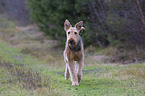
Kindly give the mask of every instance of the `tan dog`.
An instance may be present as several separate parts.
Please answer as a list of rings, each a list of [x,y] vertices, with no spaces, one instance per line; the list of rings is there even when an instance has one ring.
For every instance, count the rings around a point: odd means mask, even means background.
[[[67,36],[67,39],[64,52],[64,58],[66,65],[65,75],[65,79],[66,79],[70,78],[68,77],[71,76],[72,85],[77,86],[80,84],[77,82],[80,82],[82,77],[82,70],[84,63],[84,51],[82,39],[79,34],[80,34],[80,32],[84,29],[86,29],[83,26],[83,22],[81,21],[76,24],[75,27],[72,27],[72,26],[68,20],[66,20],[64,24],[64,28],[66,32]],[[78,64],[74,64],[75,61]]]

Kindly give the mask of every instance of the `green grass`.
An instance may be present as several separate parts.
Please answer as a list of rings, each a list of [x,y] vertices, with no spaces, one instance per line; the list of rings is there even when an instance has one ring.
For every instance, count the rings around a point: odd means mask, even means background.
[[[16,80],[9,72],[10,71],[3,69],[5,68],[0,67],[0,96],[23,96],[30,95],[28,91],[29,90],[22,89],[19,85]]]

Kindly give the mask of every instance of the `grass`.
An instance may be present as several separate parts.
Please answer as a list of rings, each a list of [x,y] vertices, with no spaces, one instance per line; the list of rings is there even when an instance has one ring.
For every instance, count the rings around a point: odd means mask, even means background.
[[[80,82],[80,86],[71,86],[71,80],[64,80],[64,73],[65,65],[63,61],[63,48],[56,48],[57,42],[48,37],[43,36],[43,34],[37,31],[33,32],[34,28],[25,27],[19,28],[14,26],[12,22],[13,27],[5,27],[0,28],[0,34],[9,38],[4,38],[0,36],[1,40],[0,41],[0,95],[3,96],[46,96],[86,96],[141,96],[145,95],[145,63],[137,63],[126,65],[120,64],[114,63],[116,64],[108,63],[104,62],[102,58],[108,58],[101,54],[102,51],[92,55],[93,54],[86,53],[85,58],[85,65],[83,69],[83,75],[82,82]],[[7,30],[8,28],[12,28],[14,31]],[[8,22],[10,21],[5,21]]]
[[[41,72],[39,71],[43,69],[42,68],[40,65],[44,63],[39,61],[35,58],[28,55],[23,55],[22,52],[21,54],[19,49],[17,49],[13,48],[4,43],[0,41],[1,45],[0,52],[0,60],[1,64],[0,68],[7,70],[10,76],[15,78],[15,82],[19,82],[18,87],[20,87],[19,91],[27,90],[26,94],[27,93],[35,96],[39,94],[40,95],[45,95],[49,93],[50,95],[55,94],[55,95],[59,94],[57,92],[53,93],[50,88],[52,88],[53,89],[51,85],[50,84],[51,81],[48,75],[46,74],[42,74],[40,73],[45,72],[44,70],[42,71]],[[16,93],[18,92],[14,90],[10,90],[14,92],[12,93]],[[10,84],[13,85],[12,88],[15,88],[14,84]],[[15,94],[14,96],[21,96],[16,94]],[[49,68],[47,68],[47,70],[51,69]],[[44,64],[43,67],[45,67],[46,68]],[[7,95],[7,91],[6,94],[4,95]],[[49,71],[46,72],[50,73],[49,72]],[[24,95],[23,92],[22,95]],[[39,65],[39,70],[38,68]],[[37,91],[39,92],[34,92]],[[5,74],[5,71],[4,72]]]
[[[6,70],[1,67],[0,68],[0,95],[3,96],[16,96],[14,95],[18,96],[22,95],[20,96],[31,95],[27,93],[29,92],[28,91],[24,89],[21,89],[20,85],[19,87],[19,83],[18,85],[14,77],[12,77],[8,70]]]

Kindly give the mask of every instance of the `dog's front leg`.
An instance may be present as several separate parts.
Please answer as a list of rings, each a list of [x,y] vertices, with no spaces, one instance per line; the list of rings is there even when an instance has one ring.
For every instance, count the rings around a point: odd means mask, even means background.
[[[82,69],[84,64],[84,60],[81,60],[77,62],[77,67],[78,65],[77,70],[78,83],[79,82],[80,82],[82,78]]]
[[[72,84],[74,86],[78,86],[79,85],[77,75],[76,75],[74,61],[72,59],[70,62],[69,60],[69,65],[68,66],[71,78]]]
[[[69,79],[70,74],[69,73],[68,64],[66,63],[65,76],[66,81],[68,79]]]

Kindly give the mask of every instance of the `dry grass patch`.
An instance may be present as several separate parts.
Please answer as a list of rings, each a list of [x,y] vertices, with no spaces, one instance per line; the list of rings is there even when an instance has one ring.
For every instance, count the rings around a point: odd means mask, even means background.
[[[50,88],[49,82],[50,80],[51,79],[42,75],[38,72],[36,72],[29,68],[25,67],[22,65],[17,65],[17,66],[11,63],[0,63],[0,67],[1,66],[7,69],[12,76],[16,79],[23,88],[30,89],[35,89],[45,87]]]
[[[129,68],[125,70],[123,70],[117,73],[120,75],[125,75],[137,78],[141,80],[145,80],[145,67],[144,66],[140,67],[134,67],[136,66]]]
[[[129,45],[125,47],[122,45],[117,46],[119,47],[109,47],[104,49],[102,53],[103,54],[107,54],[105,55],[109,56],[109,61],[113,63],[117,63],[119,62],[125,64],[136,63],[140,63],[144,62],[145,58],[144,53],[145,55],[145,49],[141,47],[137,46],[136,47]]]

